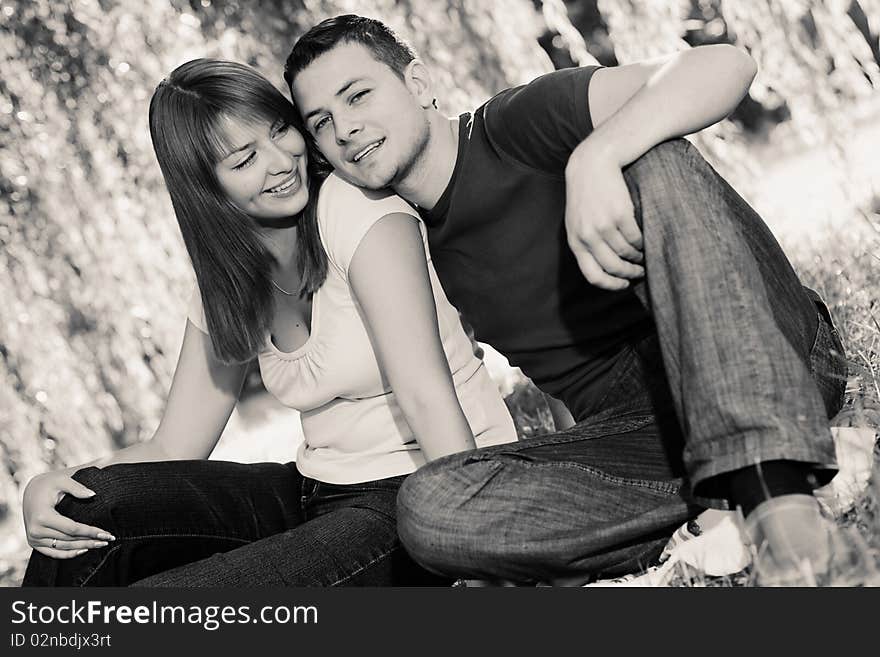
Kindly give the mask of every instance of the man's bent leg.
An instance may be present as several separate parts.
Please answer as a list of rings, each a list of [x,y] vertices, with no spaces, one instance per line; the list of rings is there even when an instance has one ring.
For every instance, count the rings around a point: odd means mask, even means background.
[[[801,284],[770,231],[748,204],[708,165],[695,148],[682,139],[657,146],[624,171],[644,236],[647,279],[633,290],[644,297],[653,312],[670,387],[686,437],[684,459],[697,495],[724,498],[717,476],[762,462],[786,459],[810,465],[821,484],[828,481],[835,472],[834,450],[827,419],[830,412],[811,373],[811,350],[816,338],[818,319],[817,307]]]
[[[451,456],[426,465],[405,481],[398,497],[398,528],[402,542],[416,560],[436,572],[455,577],[533,582],[583,575],[585,579],[636,572],[649,566],[678,526],[702,511],[682,496],[682,480],[676,477],[651,415],[631,415],[600,421],[587,420],[562,433]]]
[[[791,580],[791,573],[808,573],[800,582],[813,582],[828,566],[828,531],[810,489],[828,482],[836,472],[834,449],[827,420],[840,408],[846,373],[843,351],[820,339],[827,323],[814,299],[802,285],[765,223],[686,141],[676,140],[658,146],[630,166],[625,174],[645,241],[646,281],[633,288],[652,309],[673,397],[687,438],[684,459],[697,495],[728,498],[745,509],[754,536],[761,537],[759,548],[771,556],[770,581]]]

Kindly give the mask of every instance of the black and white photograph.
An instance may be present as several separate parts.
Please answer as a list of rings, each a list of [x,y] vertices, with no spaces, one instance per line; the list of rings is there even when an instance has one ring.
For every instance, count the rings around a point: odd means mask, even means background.
[[[545,588],[880,587],[880,0],[0,0],[0,584],[26,594],[36,588],[261,589],[317,587]]]

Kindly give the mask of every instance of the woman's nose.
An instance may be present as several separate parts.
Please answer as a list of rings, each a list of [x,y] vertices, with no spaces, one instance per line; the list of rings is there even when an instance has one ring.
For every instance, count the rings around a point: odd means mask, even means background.
[[[303,154],[299,152],[293,152],[277,145],[273,145],[270,157],[270,169],[271,173],[278,173],[290,171],[294,167],[296,162]]]

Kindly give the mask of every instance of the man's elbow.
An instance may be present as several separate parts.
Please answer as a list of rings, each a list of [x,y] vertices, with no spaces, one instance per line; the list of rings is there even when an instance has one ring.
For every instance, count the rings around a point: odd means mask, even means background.
[[[739,66],[744,78],[746,81],[746,86],[748,89],[758,72],[758,65],[755,59],[747,52],[741,49],[733,47],[738,54]]]
[[[730,44],[721,44],[717,47],[723,50],[725,59],[725,67],[729,74],[742,81],[745,94],[758,72],[758,66],[756,61],[749,53],[742,49]]]

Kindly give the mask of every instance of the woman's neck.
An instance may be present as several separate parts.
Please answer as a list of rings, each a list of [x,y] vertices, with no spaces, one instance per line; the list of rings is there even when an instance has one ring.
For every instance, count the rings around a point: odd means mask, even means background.
[[[297,248],[298,236],[297,225],[283,228],[265,228],[261,233],[263,237],[264,243],[269,251],[274,257],[277,263],[277,269],[283,272],[295,267],[297,254]]]

